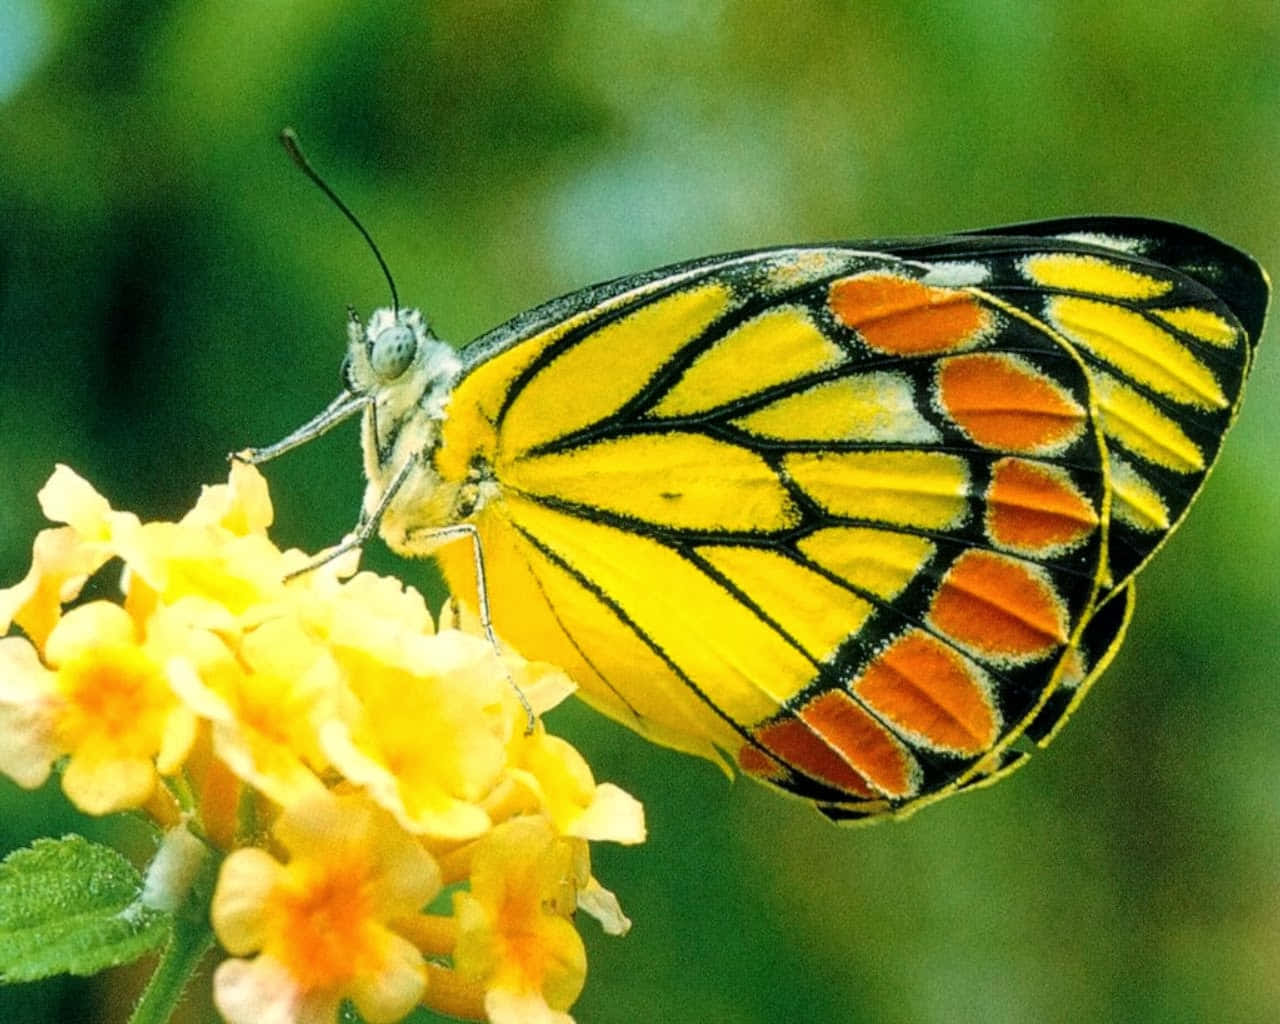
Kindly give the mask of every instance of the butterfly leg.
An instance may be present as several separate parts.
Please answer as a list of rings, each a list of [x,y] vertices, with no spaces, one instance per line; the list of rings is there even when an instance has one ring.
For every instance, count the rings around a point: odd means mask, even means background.
[[[361,548],[374,535],[383,516],[397,492],[411,473],[414,461],[408,460],[397,472],[379,500],[378,504],[372,512],[368,513],[362,508],[355,529],[348,533],[342,542],[305,566],[287,575],[285,579],[292,579],[312,571],[353,550]]]
[[[370,396],[349,392],[340,395],[316,417],[276,443],[262,448],[252,448],[232,453],[227,457],[231,460],[240,461],[252,465],[261,465],[323,434],[369,404]]]
[[[422,532],[433,539],[445,542],[463,537],[468,538],[473,553],[476,581],[477,610],[481,626],[495,653],[500,655],[500,648],[492,624],[486,579],[486,572],[482,546],[476,527],[470,523],[459,523],[446,526],[434,527]],[[526,736],[532,732],[536,721],[535,715],[527,696],[511,676],[503,662],[508,681],[514,690],[526,716]]]

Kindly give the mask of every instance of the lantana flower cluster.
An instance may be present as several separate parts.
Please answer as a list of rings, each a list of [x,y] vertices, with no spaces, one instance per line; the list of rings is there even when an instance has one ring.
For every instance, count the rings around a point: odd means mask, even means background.
[[[28,576],[0,596],[0,770],[25,788],[40,786],[57,767],[67,798],[90,815],[141,809],[184,847],[194,838],[222,860],[211,906],[212,927],[227,957],[214,973],[215,1001],[229,1022],[331,1024],[347,998],[370,1023],[397,1021],[420,1004],[466,1019],[563,1024],[584,983],[586,960],[574,913],[580,909],[617,935],[630,926],[615,900],[591,875],[588,841],[640,842],[645,834],[641,806],[618,787],[597,782],[579,753],[530,718],[520,695],[541,715],[573,688],[558,670],[497,651],[478,631],[436,627],[421,595],[391,578],[355,571],[355,553],[311,569],[315,558],[297,550],[280,551],[266,536],[273,513],[265,483],[254,468],[235,462],[227,484],[208,487],[180,522],[148,522],[116,510],[75,472],[60,466],[37,497],[54,527],[38,533]],[[123,564],[120,600],[82,600],[85,583],[114,559]],[[153,870],[147,888],[164,890],[166,875]]]

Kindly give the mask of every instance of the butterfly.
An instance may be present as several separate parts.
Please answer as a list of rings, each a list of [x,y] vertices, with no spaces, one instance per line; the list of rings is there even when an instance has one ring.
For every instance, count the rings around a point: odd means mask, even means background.
[[[1189,227],[1140,218],[1099,217],[1038,222],[930,238],[770,248],[695,260],[591,286],[527,311],[457,350],[434,337],[419,311],[395,306],[350,323],[343,392],[319,417],[251,459],[261,462],[359,412],[367,486],[357,541],[377,530],[396,552],[436,557],[452,591],[522,655],[564,667],[596,709],[656,742],[721,762],[811,803],[837,822],[908,813],[936,799],[1001,778],[1050,740],[1117,651],[1134,605],[1134,578],[1188,511],[1237,412],[1268,302],[1266,273],[1247,255]]]

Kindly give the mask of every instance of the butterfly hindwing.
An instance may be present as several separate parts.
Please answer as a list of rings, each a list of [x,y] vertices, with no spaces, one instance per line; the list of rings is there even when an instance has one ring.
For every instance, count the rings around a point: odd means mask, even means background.
[[[1105,601],[1092,611],[1067,656],[1059,683],[1035,717],[1026,727],[1024,734],[1038,745],[1046,747],[1117,653],[1132,615],[1135,601],[1133,580],[1111,592]]]
[[[585,290],[527,314],[469,346],[433,459],[442,479],[468,480],[485,499],[474,517],[486,560],[486,582],[497,632],[524,653],[568,668],[592,704],[657,741],[712,757],[723,750],[742,770],[815,802],[841,820],[901,810],[1007,772],[1022,755],[1009,746],[1030,724],[1039,740],[1066,714],[1118,642],[1131,596],[1098,603],[1128,579],[1185,511],[1236,408],[1250,344],[1233,310],[1194,278],[1116,244],[1085,240],[1081,224],[1068,221],[1058,233],[956,237],[928,242],[770,250],[687,264]],[[455,594],[475,593],[469,553],[445,548],[439,556]],[[1180,368],[1172,382],[1135,356],[1154,346]],[[1134,525],[1150,494],[1166,513]],[[1185,438],[1200,455],[1171,464]],[[1119,239],[1122,221],[1097,234]]]

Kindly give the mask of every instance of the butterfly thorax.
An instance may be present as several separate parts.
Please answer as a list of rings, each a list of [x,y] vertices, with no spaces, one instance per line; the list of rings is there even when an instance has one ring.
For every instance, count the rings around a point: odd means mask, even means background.
[[[423,554],[435,548],[433,529],[459,522],[474,504],[465,480],[445,480],[435,468],[434,455],[440,444],[441,429],[461,364],[452,347],[433,336],[417,309],[375,311],[366,326],[352,321],[345,373],[349,388],[369,398],[362,420],[362,450],[367,485],[363,503],[364,515],[373,517],[394,485],[395,492],[380,517],[380,533],[392,548],[407,554]]]

